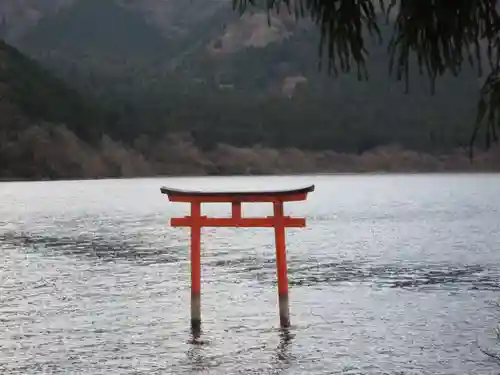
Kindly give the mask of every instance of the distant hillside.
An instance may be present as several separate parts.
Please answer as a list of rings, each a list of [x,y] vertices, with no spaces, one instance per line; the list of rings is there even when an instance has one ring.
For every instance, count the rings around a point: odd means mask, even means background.
[[[66,124],[70,130],[74,131],[85,140],[97,139],[104,126],[104,117],[96,105],[89,100],[85,99],[74,89],[69,88],[66,84],[41,67],[37,63],[23,55],[17,50],[0,40],[0,80],[2,96],[2,100],[6,101],[32,122],[44,121],[59,124]]]
[[[286,11],[271,15],[270,20],[263,12],[248,13],[241,17],[232,9],[230,0],[192,0],[185,2],[173,0],[43,0],[44,7],[32,0],[23,0],[25,5],[21,6],[13,0],[6,0],[0,7],[0,15],[9,14],[8,10],[15,7],[19,10],[16,14],[35,13],[39,15],[37,23],[17,36],[13,42],[22,50],[52,68],[70,78],[75,78],[75,73],[90,75],[97,74],[90,79],[122,78],[128,80],[139,78],[156,80],[165,74],[182,72],[188,79],[201,80],[226,86],[231,85],[243,89],[254,88],[273,91],[285,89],[285,95],[294,94],[287,83],[297,77],[304,76],[308,85],[315,81],[329,85],[332,80],[325,80],[325,76],[317,73],[319,35],[316,26],[307,21],[296,22]],[[370,70],[386,79],[388,60],[385,46],[378,46],[374,43],[368,48],[372,56]],[[387,42],[391,31],[387,27],[384,33]],[[416,79],[414,85],[423,86],[420,81]]]
[[[213,92],[203,86],[175,86],[152,95],[170,98],[164,107],[155,102],[148,110],[138,114],[129,103],[117,101],[97,106],[91,98],[82,96],[4,42],[0,42],[0,179],[42,179],[124,177],[174,174],[179,175],[329,172],[480,170],[498,170],[498,150],[489,154],[481,154],[474,165],[469,163],[463,151],[438,157],[423,153],[407,151],[398,147],[375,148],[357,155],[325,150],[329,146],[319,141],[332,135],[331,129],[350,147],[360,147],[360,141],[347,138],[357,135],[336,126],[310,127],[311,131],[306,133],[303,121],[309,117],[316,122],[326,115],[321,109],[328,102],[311,102],[307,96],[275,101],[258,100],[243,93],[221,93],[212,97]],[[361,122],[358,137],[373,138],[365,124]],[[325,148],[318,151],[302,151],[289,145],[301,143],[308,148]],[[269,144],[273,142],[281,148],[277,149],[264,146],[240,147],[247,143]],[[266,128],[262,125],[270,119],[278,124],[273,128]],[[397,131],[383,124],[378,131]],[[106,132],[118,139],[129,140],[125,143],[113,140]],[[235,147],[224,143],[226,139],[241,146]],[[147,96],[141,99],[147,104],[151,99]],[[140,103],[138,92],[135,99]]]
[[[11,42],[16,40],[21,37],[29,30],[37,24],[40,20],[64,7],[72,5],[74,0],[2,0],[0,3],[0,37]]]
[[[122,175],[121,166],[126,162],[134,168],[141,168],[142,159],[113,141],[105,135],[106,129],[116,123],[117,119],[113,120],[111,114],[98,106],[94,100],[83,96],[12,47],[0,39],[0,179],[64,178],[117,176]]]
[[[85,0],[76,2],[73,6],[65,8],[40,20],[36,26],[28,31],[18,40],[18,44],[22,49],[39,58],[61,58],[71,61],[97,61],[101,64],[109,63],[120,64],[126,60],[138,63],[144,59],[165,58],[168,54],[166,41],[160,34],[157,29],[151,26],[138,14],[116,4],[115,0]]]
[[[2,161],[11,160],[0,172],[0,176],[99,177],[161,174],[244,173],[345,170],[399,169],[391,157],[406,158],[403,169],[430,170],[466,167],[467,161],[461,156],[449,165],[440,155],[455,155],[457,149],[468,144],[474,118],[479,85],[476,73],[470,69],[458,78],[447,77],[438,83],[436,95],[430,95],[429,82],[420,76],[414,63],[409,95],[405,94],[404,84],[389,77],[387,47],[372,40],[368,43],[370,81],[359,81],[356,72],[336,77],[318,70],[318,29],[309,22],[295,22],[289,14],[272,14],[269,26],[267,16],[259,11],[239,17],[227,0],[22,0],[4,0],[0,5],[0,32],[33,61],[4,43],[2,93]],[[391,25],[382,29],[386,43],[391,33]],[[45,153],[43,144],[51,144],[51,153]]]
[[[169,39],[163,30],[143,21],[143,14],[130,7],[126,9],[111,0],[78,3],[47,18],[25,36],[21,44],[29,52],[59,75],[109,105],[122,120],[108,130],[111,136],[130,143],[143,134],[157,137],[172,131],[190,132],[201,147],[211,149],[222,143],[245,147],[260,144],[267,147],[295,147],[308,150],[332,149],[345,152],[362,152],[385,144],[398,143],[405,147],[428,152],[445,152],[468,143],[479,89],[475,74],[470,70],[457,79],[449,77],[438,83],[436,95],[430,95],[429,82],[415,74],[410,84],[412,93],[404,95],[405,86],[389,78],[386,46],[371,42],[369,49],[371,55],[368,66],[371,80],[361,83],[354,73],[333,78],[318,70],[318,32],[306,24],[297,24],[286,17],[271,19],[271,29],[261,14],[239,20],[229,7],[212,8],[213,13],[198,24],[185,26],[177,39]],[[88,25],[103,15],[122,20],[111,27],[105,22],[96,27],[102,36],[99,40]],[[127,43],[131,30],[136,30],[134,39]],[[386,41],[391,31],[388,26],[384,31]],[[156,47],[149,50],[148,43]]]

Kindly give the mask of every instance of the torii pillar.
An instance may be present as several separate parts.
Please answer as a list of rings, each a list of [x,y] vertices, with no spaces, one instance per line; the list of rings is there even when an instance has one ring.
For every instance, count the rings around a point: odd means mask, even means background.
[[[171,202],[180,202],[191,203],[191,216],[171,219],[171,227],[191,227],[191,325],[193,333],[198,335],[201,331],[201,304],[200,300],[201,286],[201,227],[263,227],[274,228],[275,232],[276,258],[280,322],[282,328],[290,327],[286,249],[285,228],[296,228],[305,227],[305,218],[294,218],[284,215],[284,202],[299,201],[305,201],[309,192],[314,192],[314,185],[303,188],[291,190],[268,191],[230,192],[210,192],[181,190],[162,187],[161,192],[167,195]],[[261,203],[263,202],[273,203],[274,212],[273,216],[249,218],[242,217],[242,203]],[[213,218],[201,215],[201,203],[230,203],[232,208],[232,216],[227,218]]]

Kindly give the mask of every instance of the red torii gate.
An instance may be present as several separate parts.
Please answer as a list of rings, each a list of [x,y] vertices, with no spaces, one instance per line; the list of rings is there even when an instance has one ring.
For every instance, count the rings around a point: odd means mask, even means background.
[[[191,204],[191,216],[171,219],[171,227],[191,227],[191,326],[194,333],[199,334],[201,330],[201,306],[200,302],[201,280],[201,245],[200,240],[202,227],[263,227],[274,228],[275,232],[276,258],[279,303],[280,323],[282,328],[290,327],[286,251],[285,228],[290,227],[300,228],[306,225],[304,218],[294,218],[284,215],[283,202],[302,201],[307,200],[307,194],[314,191],[314,184],[300,189],[271,191],[229,192],[210,192],[181,190],[164,187],[161,188],[161,193],[166,194],[171,202],[183,202]],[[248,218],[242,217],[242,203],[261,203],[264,202],[273,203],[274,215],[266,217]],[[227,218],[213,218],[201,215],[201,203],[231,203],[232,211],[232,216]]]

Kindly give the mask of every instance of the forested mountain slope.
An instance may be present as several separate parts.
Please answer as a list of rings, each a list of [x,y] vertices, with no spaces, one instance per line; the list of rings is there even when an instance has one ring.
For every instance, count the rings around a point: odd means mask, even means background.
[[[51,74],[7,45],[2,45],[10,59],[20,59],[3,72],[4,86],[9,88],[9,104],[26,122],[15,127],[19,131],[38,121],[63,125],[77,138],[100,153],[111,144],[122,150],[112,167],[98,167],[99,173],[77,171],[85,176],[164,173],[250,173],[277,170],[293,171],[299,154],[286,151],[298,149],[308,161],[300,170],[324,170],[329,163],[318,162],[316,156],[325,152],[359,155],[377,151],[381,147],[397,144],[401,148],[435,155],[454,154],[457,149],[468,144],[475,113],[479,84],[476,72],[471,68],[458,78],[448,77],[438,83],[435,95],[430,94],[428,81],[419,76],[415,65],[409,94],[405,94],[405,86],[388,75],[387,42],[391,33],[391,24],[382,30],[385,44],[372,40],[369,45],[369,81],[360,81],[355,73],[336,77],[318,69],[318,30],[308,22],[297,22],[287,13],[272,14],[269,26],[267,16],[260,11],[240,17],[226,0],[195,0],[187,2],[168,0],[64,0],[22,1],[6,0],[0,4],[1,33],[14,45],[49,70]],[[235,147],[251,151],[238,155],[240,162],[251,166],[225,165],[222,155],[238,151]],[[296,161],[285,167],[265,167],[278,162],[276,156],[261,152],[272,149]],[[359,169],[355,161],[349,168]],[[103,135],[109,142],[103,147]],[[327,158],[332,166],[339,164]]]
[[[105,135],[106,128],[112,123],[110,116],[95,100],[81,95],[17,50],[0,40],[0,179],[35,178],[75,178],[85,176],[97,177],[116,174],[117,165],[106,153],[114,148],[114,153],[121,147]]]

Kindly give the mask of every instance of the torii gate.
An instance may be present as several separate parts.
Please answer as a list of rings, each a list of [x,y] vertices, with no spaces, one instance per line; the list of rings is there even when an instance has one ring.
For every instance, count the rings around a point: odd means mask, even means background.
[[[197,334],[201,333],[201,305],[200,301],[201,281],[201,247],[200,240],[202,227],[263,227],[274,228],[275,232],[276,258],[279,304],[280,326],[285,328],[290,326],[285,233],[285,228],[290,227],[300,228],[306,225],[304,218],[294,218],[284,215],[283,202],[302,201],[307,200],[307,194],[314,191],[314,184],[303,188],[291,190],[238,192],[210,192],[181,190],[164,187],[161,188],[161,193],[166,194],[171,202],[183,202],[191,204],[191,215],[180,218],[171,218],[171,227],[191,227],[191,326],[193,333]],[[242,203],[261,203],[264,202],[273,203],[274,215],[266,217],[248,218],[242,217]],[[232,211],[232,216],[227,218],[213,218],[201,215],[201,203],[231,203]]]

